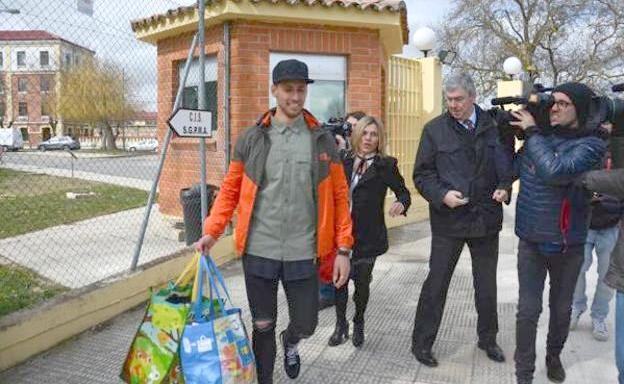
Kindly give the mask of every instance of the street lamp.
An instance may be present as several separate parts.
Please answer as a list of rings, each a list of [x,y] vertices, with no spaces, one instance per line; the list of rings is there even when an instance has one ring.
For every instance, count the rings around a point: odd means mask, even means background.
[[[506,59],[503,64],[503,68],[506,74],[507,74],[513,79],[514,75],[516,76],[520,74],[522,71],[522,63],[519,58],[515,57],[516,56],[511,56]]]
[[[13,15],[21,13],[19,9],[9,8],[7,9],[0,9],[0,13],[6,13],[13,14],[15,14]]]
[[[413,40],[414,46],[418,49],[424,53],[424,57],[427,57],[429,51],[432,50],[436,42],[435,32],[431,29],[427,27],[422,27],[415,31],[413,36]]]

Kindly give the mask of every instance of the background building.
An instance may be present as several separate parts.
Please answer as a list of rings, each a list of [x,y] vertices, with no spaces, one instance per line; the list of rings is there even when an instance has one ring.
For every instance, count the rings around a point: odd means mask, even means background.
[[[56,109],[60,87],[61,71],[80,64],[82,60],[95,55],[94,51],[42,30],[23,30],[15,31],[1,30],[0,35],[0,118],[4,127],[12,123],[14,127],[20,129],[26,145],[34,147],[41,141],[56,135],[68,134]]]

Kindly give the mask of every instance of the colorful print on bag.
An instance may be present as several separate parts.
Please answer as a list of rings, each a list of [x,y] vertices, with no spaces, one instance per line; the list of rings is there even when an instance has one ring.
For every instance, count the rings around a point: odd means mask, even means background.
[[[133,384],[152,384],[169,383],[173,384],[177,381],[174,362],[177,358],[177,354],[179,339],[190,310],[190,301],[192,286],[188,285],[184,287],[171,287],[162,289],[151,295],[151,299],[141,324],[132,343],[122,370],[121,377],[125,382]]]

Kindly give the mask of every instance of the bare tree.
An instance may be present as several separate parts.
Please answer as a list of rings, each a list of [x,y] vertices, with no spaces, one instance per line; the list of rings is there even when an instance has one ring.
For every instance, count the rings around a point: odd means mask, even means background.
[[[456,67],[473,74],[483,96],[493,95],[497,80],[503,78],[502,62],[509,56],[517,56],[522,62],[528,83],[541,82],[547,85],[555,85],[567,81],[579,81],[587,83],[598,90],[606,88],[608,84],[624,80],[624,12],[621,0],[455,0],[451,13],[438,27],[441,37],[441,46],[454,50],[457,54]]]
[[[64,120],[89,124],[98,130],[102,138],[102,149],[116,149],[115,141],[120,132],[120,124],[129,116],[133,115],[134,107],[129,101],[128,88],[125,82],[123,70],[112,64],[99,62],[94,59],[84,60],[80,66],[74,67],[62,73],[59,109],[61,115]]]

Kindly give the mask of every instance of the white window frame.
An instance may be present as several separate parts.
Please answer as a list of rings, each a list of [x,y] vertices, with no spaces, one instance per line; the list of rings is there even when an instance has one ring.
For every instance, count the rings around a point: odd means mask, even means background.
[[[26,51],[17,51],[16,54],[16,63],[18,67],[25,67],[26,65]],[[22,56],[23,60],[23,61],[20,65],[20,56]]]

